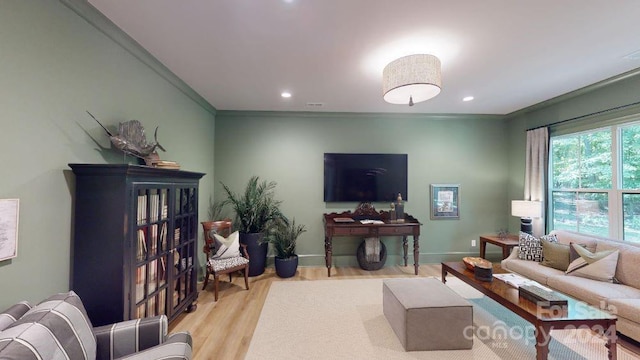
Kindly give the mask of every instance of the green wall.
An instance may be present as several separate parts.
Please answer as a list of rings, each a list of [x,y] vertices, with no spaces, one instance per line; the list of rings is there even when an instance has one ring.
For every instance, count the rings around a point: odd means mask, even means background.
[[[204,104],[161,73],[162,69],[152,68],[100,31],[61,2],[46,0],[1,0],[0,6],[0,162],[3,170],[0,179],[0,198],[20,198],[18,258],[0,262],[0,310],[19,300],[37,302],[51,294],[69,290],[74,180],[67,163],[111,163],[136,162],[109,148],[110,144],[103,130],[84,111],[89,110],[106,125],[114,129],[120,121],[136,119],[142,122],[151,138],[155,127],[159,126],[158,140],[168,151],[160,154],[163,159],[179,161],[183,169],[207,173],[201,183],[200,211],[204,214],[213,188],[213,146],[215,109]]]
[[[484,233],[492,233],[507,226],[507,194],[505,190],[508,179],[507,142],[507,128],[501,116],[449,116],[380,114],[305,113],[230,112],[221,110],[216,116],[215,161],[216,194],[222,194],[220,181],[241,192],[251,175],[278,182],[276,190],[277,198],[283,201],[282,209],[286,215],[307,226],[309,231],[301,236],[298,247],[302,265],[324,265],[324,235],[322,214],[336,211],[355,210],[356,203],[324,203],[323,198],[323,153],[331,152],[407,153],[409,162],[408,199],[404,210],[422,222],[420,242],[421,262],[438,262],[446,259],[478,254],[478,247],[471,247],[471,240]],[[429,186],[433,183],[460,183],[461,220],[429,220]],[[334,242],[334,261],[336,265],[357,264],[354,254],[360,239],[336,238]],[[385,239],[389,255],[386,265],[401,264],[397,255],[402,253],[399,240]],[[389,209],[389,204],[375,204],[376,209]]]

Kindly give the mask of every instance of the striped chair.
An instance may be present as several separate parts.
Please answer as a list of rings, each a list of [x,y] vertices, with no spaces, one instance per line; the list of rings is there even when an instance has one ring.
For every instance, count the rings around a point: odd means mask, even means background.
[[[121,323],[93,328],[80,299],[74,291],[51,296],[33,308],[24,302],[16,304],[0,314],[0,360],[24,360],[37,359],[54,360],[63,359],[67,360],[120,359],[190,359],[192,351],[191,337],[189,333],[177,333],[167,337],[167,319],[165,315],[150,318],[127,321]]]

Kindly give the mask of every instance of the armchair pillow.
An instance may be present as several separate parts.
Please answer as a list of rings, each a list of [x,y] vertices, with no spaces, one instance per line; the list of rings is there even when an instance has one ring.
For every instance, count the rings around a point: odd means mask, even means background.
[[[0,313],[0,331],[4,330],[11,325],[27,312],[27,311],[31,309],[31,305],[28,302],[24,301],[13,305],[7,309]]]
[[[239,232],[235,231],[226,238],[222,236],[217,234],[213,234],[215,243],[215,254],[211,258],[215,260],[236,257],[240,256]]]

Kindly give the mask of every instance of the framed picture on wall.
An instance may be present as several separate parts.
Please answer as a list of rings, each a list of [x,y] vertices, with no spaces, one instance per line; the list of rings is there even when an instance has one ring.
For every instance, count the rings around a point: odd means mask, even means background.
[[[18,227],[19,205],[19,199],[0,199],[0,261],[6,260],[17,257]]]
[[[431,220],[450,219],[460,219],[459,211],[460,209],[459,192],[459,184],[430,184],[431,209],[430,216]]]

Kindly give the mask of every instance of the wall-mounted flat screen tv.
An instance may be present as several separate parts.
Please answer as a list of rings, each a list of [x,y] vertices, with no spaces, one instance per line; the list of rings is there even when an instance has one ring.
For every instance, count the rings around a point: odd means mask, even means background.
[[[324,153],[324,202],[390,202],[396,200],[398,193],[402,194],[403,200],[408,200],[407,185],[408,154],[380,154],[358,153]]]

